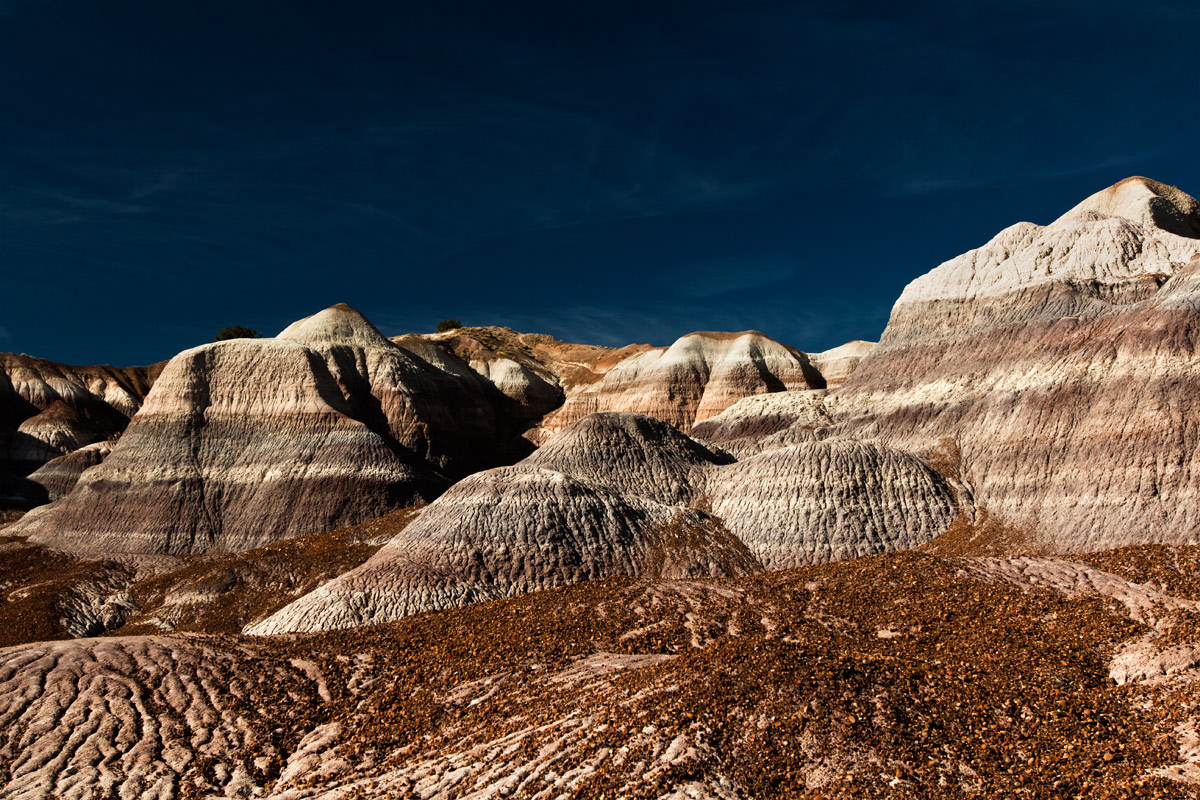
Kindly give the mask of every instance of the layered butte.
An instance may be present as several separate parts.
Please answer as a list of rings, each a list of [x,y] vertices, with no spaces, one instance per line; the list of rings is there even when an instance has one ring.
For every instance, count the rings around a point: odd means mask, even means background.
[[[980,505],[1059,550],[1088,550],[1134,542],[1192,541],[1200,521],[1197,405],[1200,389],[1196,358],[1199,331],[1200,203],[1177,189],[1145,178],[1130,178],[1094,195],[1048,226],[1021,223],[1001,232],[987,244],[950,261],[911,283],[897,302],[880,343],[829,401],[848,432],[919,452],[941,449]]]
[[[683,337],[667,348],[655,348],[626,358],[598,380],[569,395],[563,407],[543,421],[542,429],[548,435],[564,429],[588,414],[612,410],[650,415],[686,431],[696,422],[714,416],[744,397],[771,392],[824,387],[824,380],[802,352],[779,343],[753,330],[739,333],[696,332]]]
[[[735,463],[728,454],[708,448],[660,420],[634,414],[604,413],[585,417],[522,463],[473,475],[455,485],[363,565],[308,594],[248,630],[257,634],[322,630],[388,621],[421,611],[442,609],[605,577],[682,578],[729,576],[912,547],[934,538],[949,526],[956,512],[950,487],[920,460],[874,445],[849,442],[821,442],[784,448]]]
[[[75,550],[175,554],[246,549],[291,536],[343,526],[433,497],[460,476],[504,461],[504,448],[495,435],[494,413],[477,384],[430,364],[388,341],[360,314],[347,306],[337,306],[294,324],[273,339],[238,339],[194,348],[172,358],[108,459],[83,473],[66,497],[27,515],[10,530],[40,544]]]

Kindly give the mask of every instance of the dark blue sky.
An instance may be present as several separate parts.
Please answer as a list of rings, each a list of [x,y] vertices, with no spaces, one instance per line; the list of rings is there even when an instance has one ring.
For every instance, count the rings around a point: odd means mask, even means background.
[[[1200,38],[1200,4],[1193,2],[970,2],[920,3],[408,2],[0,0],[0,348],[75,363],[148,363],[206,341],[223,325],[244,324],[274,334],[292,320],[343,300],[365,311],[387,334],[430,330],[444,316],[604,344],[669,341],[690,330],[755,328],[809,351],[880,334],[894,299],[909,280],[1021,219],[1046,223],[1088,194],[1131,174],[1144,174],[1200,194],[1195,50]]]

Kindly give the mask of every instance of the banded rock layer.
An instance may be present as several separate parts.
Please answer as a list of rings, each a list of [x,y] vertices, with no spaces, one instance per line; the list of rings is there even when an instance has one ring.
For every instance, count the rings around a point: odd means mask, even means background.
[[[520,464],[476,474],[456,484],[362,566],[304,596],[247,632],[259,634],[323,630],[388,621],[421,611],[451,607],[609,576],[678,577],[737,575],[760,570],[765,563],[778,568],[909,547],[931,540],[949,526],[955,511],[950,488],[920,460],[875,446],[848,442],[824,442],[785,448],[736,463],[652,417],[612,413],[587,416]]]
[[[960,461],[955,467],[978,503],[1011,524],[1034,530],[1055,550],[1082,551],[1135,542],[1191,541],[1200,523],[1200,462],[1197,457],[1200,372],[1195,368],[1200,329],[1200,204],[1175,188],[1133,177],[1093,196],[1045,228],[1025,222],[1004,231],[984,247],[960,256],[910,284],[898,300],[880,344],[830,400],[846,432],[922,453],[948,442]]]
[[[826,387],[831,390],[841,386],[864,358],[872,352],[877,343],[860,340],[856,340],[822,352],[808,354],[810,362],[818,369],[825,381]]]
[[[0,353],[0,508],[24,508],[45,501],[45,489],[35,482],[22,479],[50,461],[87,445],[109,439],[123,431],[140,406],[163,365],[127,368],[104,366],[75,367],[26,356]]]
[[[504,445],[497,439],[494,413],[478,385],[426,362],[385,339],[365,318],[347,306],[336,306],[289,327],[275,339],[239,339],[193,348],[172,359],[109,458],[83,474],[71,492],[51,505],[32,511],[9,530],[35,543],[81,551],[187,554],[244,550],[288,537],[345,526],[433,497],[459,476],[506,461]]]
[[[542,426],[545,435],[561,431],[590,413],[615,411],[645,414],[665,421],[686,432],[694,423],[718,414],[743,397],[771,392],[824,387],[824,380],[804,354],[754,331],[737,333],[696,332],[683,337],[667,348],[656,348],[628,357],[597,381],[570,395],[561,409],[548,417]]]

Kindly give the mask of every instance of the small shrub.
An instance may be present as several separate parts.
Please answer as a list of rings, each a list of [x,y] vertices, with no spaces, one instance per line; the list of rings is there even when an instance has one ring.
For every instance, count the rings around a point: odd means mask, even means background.
[[[462,322],[457,319],[447,319],[440,321],[437,325],[437,332],[441,333],[459,329],[463,327]]]
[[[213,340],[215,342],[243,338],[262,338],[262,332],[243,326],[237,325],[221,328]]]

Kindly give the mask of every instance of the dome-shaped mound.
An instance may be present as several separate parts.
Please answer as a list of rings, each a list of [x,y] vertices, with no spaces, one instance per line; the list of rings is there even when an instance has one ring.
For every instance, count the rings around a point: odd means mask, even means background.
[[[733,459],[726,454],[715,451],[680,432],[672,426],[655,418],[637,414],[609,412],[593,414],[585,417],[547,443],[522,463],[565,473],[577,478],[596,482],[618,492],[636,495],[668,504],[688,503],[694,500],[697,470],[713,465],[730,463]]]
[[[616,575],[668,578],[720,577],[747,574],[762,569],[743,544],[709,516],[696,511],[669,507],[643,498],[620,495],[596,483],[525,464],[478,473],[456,484],[365,564],[301,598],[247,631],[260,634],[333,629],[393,620],[420,611],[447,608]]]
[[[832,425],[834,421],[825,407],[823,391],[791,391],[771,393],[744,398],[716,416],[698,423],[692,429],[691,434],[704,442],[709,442],[726,449],[740,458],[748,457],[764,451],[818,438],[816,430]]]
[[[937,536],[947,528],[957,513],[951,489],[939,475],[916,456],[871,444],[842,439],[800,444],[772,451],[711,472],[709,486],[713,514],[741,539],[767,569],[781,569],[915,547]]]
[[[293,323],[278,334],[276,338],[308,345],[349,345],[361,347],[377,347],[390,348],[395,347],[363,314],[347,304],[340,303]]]

